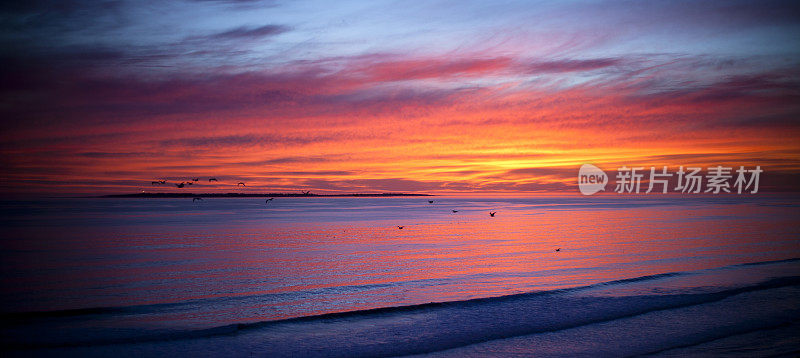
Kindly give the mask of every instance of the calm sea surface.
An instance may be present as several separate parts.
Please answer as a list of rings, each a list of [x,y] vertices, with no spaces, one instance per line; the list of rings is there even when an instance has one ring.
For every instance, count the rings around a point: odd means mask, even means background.
[[[632,198],[612,195],[589,197],[484,198],[476,197],[312,198],[277,198],[268,204],[261,198],[208,198],[197,203],[189,199],[61,199],[0,202],[3,232],[0,255],[2,270],[2,312],[8,323],[4,329],[4,343],[25,348],[115,342],[177,332],[193,332],[236,324],[248,324],[330,313],[465,300],[582,287],[613,281],[680,272],[693,272],[741,264],[789,260],[768,274],[741,270],[698,276],[671,285],[690,293],[707,287],[735,287],[771,278],[799,274],[794,258],[800,258],[800,199],[790,196],[737,196],[701,197],[641,196]],[[606,295],[629,295],[632,288],[625,286]]]

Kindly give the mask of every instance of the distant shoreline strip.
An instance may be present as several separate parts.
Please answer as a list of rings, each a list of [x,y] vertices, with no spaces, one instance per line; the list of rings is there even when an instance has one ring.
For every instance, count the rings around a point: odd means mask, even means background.
[[[436,196],[431,194],[401,193],[378,193],[374,194],[366,193],[338,194],[323,194],[283,193],[265,193],[261,194],[251,193],[205,193],[201,194],[189,193],[135,193],[133,194],[116,194],[96,196],[90,196],[90,198],[191,198],[195,197],[212,198],[217,197],[221,198],[240,197],[400,197],[404,196],[419,197]]]

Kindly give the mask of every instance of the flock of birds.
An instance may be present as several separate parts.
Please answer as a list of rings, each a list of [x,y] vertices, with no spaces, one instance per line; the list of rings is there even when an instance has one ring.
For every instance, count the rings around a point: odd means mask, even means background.
[[[183,188],[188,185],[192,185],[200,180],[199,178],[192,178],[188,181],[177,183],[172,183],[178,188]],[[151,185],[166,185],[168,181],[164,180],[156,180],[151,182]],[[208,181],[211,182],[217,182],[219,181],[215,178],[209,178]],[[244,183],[238,183],[243,186],[244,186]]]
[[[179,188],[183,188],[187,185],[192,185],[200,180],[199,178],[193,178],[188,181],[178,183],[174,183],[175,186]],[[163,185],[167,184],[167,180],[157,180],[151,182],[151,185]],[[219,182],[218,178],[209,178],[207,182]],[[245,182],[238,182],[236,187],[241,186],[243,187],[246,186]],[[311,191],[305,191],[306,194]]]
[[[490,217],[496,217],[494,216],[498,213],[495,211],[490,211],[489,214]],[[398,225],[397,228],[401,230],[406,226],[403,225]],[[458,213],[459,211],[460,210],[451,209],[452,213]],[[559,248],[554,249],[555,252],[560,252],[561,250],[560,246]],[[429,205],[434,203],[434,200],[428,200]]]
[[[200,178],[192,178],[188,181],[184,181],[179,183],[172,183],[178,188],[183,188],[188,185],[192,185],[200,180]],[[151,185],[166,185],[168,182],[165,180],[155,180],[151,182]],[[191,202],[201,201],[204,199],[201,197],[193,197]],[[246,182],[238,182],[236,187],[246,187]],[[220,182],[217,178],[212,177],[208,179],[208,182]],[[309,195],[311,191],[310,190],[304,191],[300,191],[305,195]],[[270,198],[266,200],[266,204],[268,204],[275,198]]]
[[[174,185],[179,188],[183,188],[187,185],[193,185],[194,183],[199,181],[199,178],[192,178],[191,180],[186,182],[176,183]],[[167,180],[155,180],[157,181],[152,181],[151,185],[163,185],[167,184]],[[194,202],[203,200],[203,197],[195,197],[191,200]],[[219,182],[217,178],[208,178],[208,182]],[[497,213],[496,211],[492,212],[490,210],[489,216],[494,218]],[[242,186],[242,187],[246,186],[244,182],[238,182],[236,187]],[[274,200],[274,196],[273,198],[266,199],[266,204],[268,204]],[[305,195],[310,195],[310,190],[308,191],[300,191]],[[451,209],[452,213],[458,213],[460,210]],[[406,226],[398,225],[397,228],[402,230]],[[428,200],[428,204],[433,204],[435,200]],[[561,248],[556,248],[554,252],[560,252]]]
[[[193,183],[199,182],[200,178],[192,178],[188,181],[183,181],[179,183],[172,183],[178,188],[183,188],[188,185],[190,186],[195,184]],[[151,185],[166,185],[168,182],[165,180],[155,180],[151,182]],[[219,182],[218,178],[212,177],[208,179],[208,182]],[[191,200],[194,202],[203,200],[202,197],[195,197]],[[245,182],[238,182],[237,187],[241,186],[242,187],[246,186]],[[270,198],[267,203],[272,199],[274,198]]]

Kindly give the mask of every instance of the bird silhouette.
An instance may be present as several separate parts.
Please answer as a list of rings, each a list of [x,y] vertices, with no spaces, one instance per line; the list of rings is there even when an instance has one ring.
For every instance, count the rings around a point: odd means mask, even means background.
[[[193,200],[193,202],[197,201],[201,201],[204,200],[200,197],[194,197]]]
[[[182,188],[186,185],[184,184],[186,183],[182,182],[178,184],[174,184],[177,186],[175,187]]]
[[[236,185],[238,186],[242,185],[240,186],[245,186],[245,183],[244,182],[240,182]]]
[[[275,198],[270,198],[265,201],[267,204],[270,204],[268,203],[274,199]]]
[[[215,178],[209,178],[208,181],[210,182],[215,181],[219,181]]]
[[[457,213],[459,211],[457,210],[452,210],[453,213]]]
[[[187,185],[193,185],[193,182],[186,182]]]
[[[560,252],[561,249],[560,248],[556,248],[555,250],[556,252]]]
[[[199,181],[199,178],[193,178],[192,180],[196,182]]]
[[[304,194],[302,195],[310,195],[310,190],[308,191],[300,191]]]
[[[429,201],[427,202],[431,204],[435,202],[433,200],[429,200]]]
[[[398,229],[402,229],[405,227],[403,226],[398,226],[397,225]]]
[[[492,217],[494,217],[496,213],[497,212],[489,212],[489,215]]]

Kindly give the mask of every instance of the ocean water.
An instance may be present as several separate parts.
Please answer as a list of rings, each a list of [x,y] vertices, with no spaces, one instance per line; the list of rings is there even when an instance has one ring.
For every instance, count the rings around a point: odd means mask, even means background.
[[[419,355],[436,356],[721,356],[795,356],[800,347],[800,198],[793,196],[609,196],[555,196],[500,198],[481,197],[277,198],[268,204],[260,198],[152,199],[58,199],[0,202],[2,289],[2,347],[6,356],[277,356],[350,357]]]

